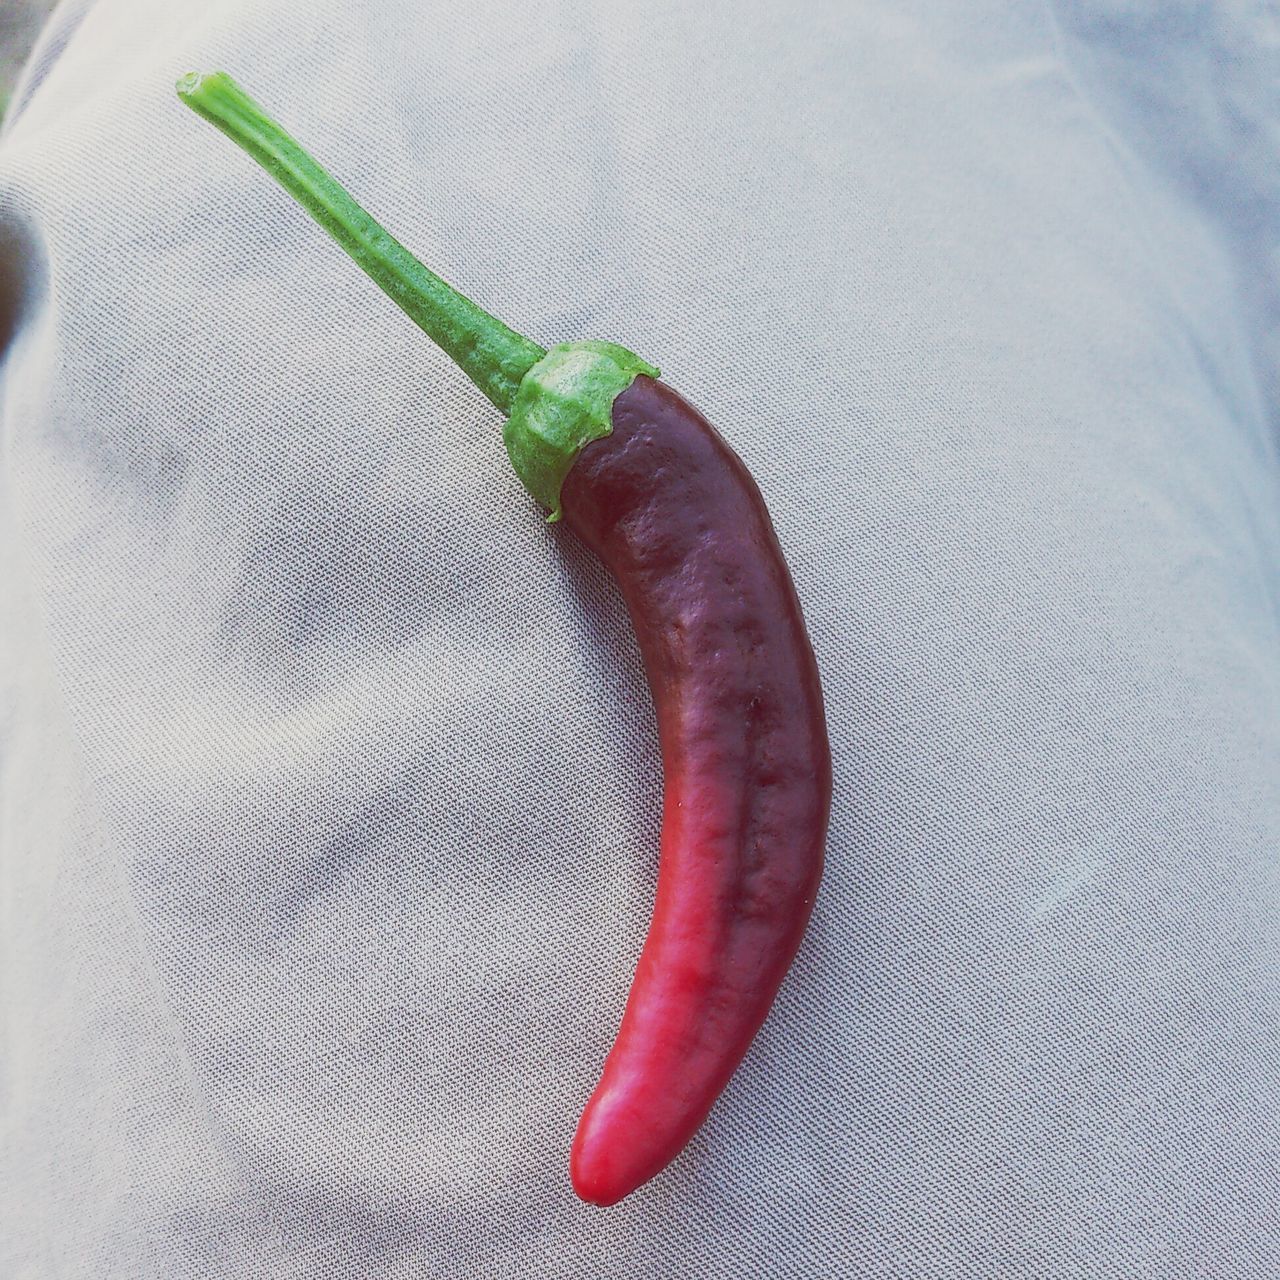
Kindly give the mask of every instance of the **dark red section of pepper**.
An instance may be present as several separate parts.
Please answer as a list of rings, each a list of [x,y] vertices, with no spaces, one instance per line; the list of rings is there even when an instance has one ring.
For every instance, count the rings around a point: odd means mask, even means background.
[[[791,580],[761,496],[746,468],[701,414],[663,384],[641,375],[613,402],[613,434],[584,447],[562,486],[564,519],[616,576],[637,635],[658,718],[665,782],[665,805],[657,902],[617,1040],[581,1120],[570,1160],[576,1193],[595,1204],[613,1204],[659,1171],[682,1149],[709,1111],[761,1025],[801,939],[818,888],[830,799],[831,765],[817,668]]]

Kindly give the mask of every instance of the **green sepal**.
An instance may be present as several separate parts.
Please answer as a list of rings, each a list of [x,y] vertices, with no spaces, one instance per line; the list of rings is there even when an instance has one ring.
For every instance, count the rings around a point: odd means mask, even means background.
[[[659,371],[625,348],[606,341],[586,340],[555,345],[522,377],[503,436],[511,463],[527,490],[549,513],[549,522],[561,519],[561,486],[583,446],[612,432],[611,410],[614,400],[640,374],[658,378]]]

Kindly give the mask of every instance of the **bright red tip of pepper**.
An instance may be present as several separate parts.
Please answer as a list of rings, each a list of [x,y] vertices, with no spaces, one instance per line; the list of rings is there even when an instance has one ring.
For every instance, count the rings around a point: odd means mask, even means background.
[[[608,1103],[597,1095],[584,1113],[571,1149],[570,1176],[575,1195],[587,1203],[601,1207],[613,1206],[661,1169],[668,1160],[647,1158],[643,1148],[632,1142],[625,1145],[614,1140],[617,1124],[607,1116]],[[634,1123],[625,1126],[634,1132]]]

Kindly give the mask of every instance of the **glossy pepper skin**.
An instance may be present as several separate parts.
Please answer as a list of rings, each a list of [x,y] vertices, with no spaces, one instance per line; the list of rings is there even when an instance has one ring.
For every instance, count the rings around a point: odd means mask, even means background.
[[[569,1159],[572,1184],[582,1200],[613,1205],[660,1171],[681,1151],[715,1102],[763,1021],[801,940],[818,889],[830,799],[831,767],[818,674],[795,591],[760,493],[745,467],[711,425],[634,354],[608,342],[580,341],[544,349],[489,315],[418,262],[223,72],[180,79],[179,95],[263,165],[412,319],[456,361],[509,421],[503,434],[512,463],[531,494],[557,519],[562,517],[613,573],[629,609],[655,703],[663,758],[665,797],[657,900],[619,1034],[581,1120]]]
[[[613,573],[623,594],[638,639],[657,714],[666,784],[660,870],[654,914],[615,1046],[583,1115],[571,1153],[571,1177],[581,1199],[611,1205],[665,1167],[690,1139],[727,1082],[762,1022],[801,940],[819,884],[830,797],[830,760],[818,674],[794,589],[760,493],[743,464],[700,413],[667,386],[641,375],[613,403],[613,433],[584,447],[563,484],[564,519]]]

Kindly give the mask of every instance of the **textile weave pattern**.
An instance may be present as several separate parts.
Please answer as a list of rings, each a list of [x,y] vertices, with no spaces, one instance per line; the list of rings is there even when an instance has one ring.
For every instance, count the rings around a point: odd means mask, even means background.
[[[919,1280],[1271,1280],[1280,1270],[1280,481],[1277,457],[1278,25],[1274,7],[1219,3],[1029,5],[747,0],[353,5],[333,0],[63,0],[28,66],[0,135],[0,1124],[0,1276],[17,1280],[417,1280],[704,1280],[903,1277]],[[580,1205],[567,1185],[567,1145],[618,1023],[652,903],[662,783],[652,712],[622,602],[598,564],[537,512],[508,468],[493,409],[258,169],[175,100],[172,81],[192,67],[232,72],[429,265],[536,341],[609,338],[641,353],[720,427],[759,480],[796,579],[824,679],[836,771],[828,870],[807,940],[766,1027],[696,1141],[664,1175],[609,1212]]]

